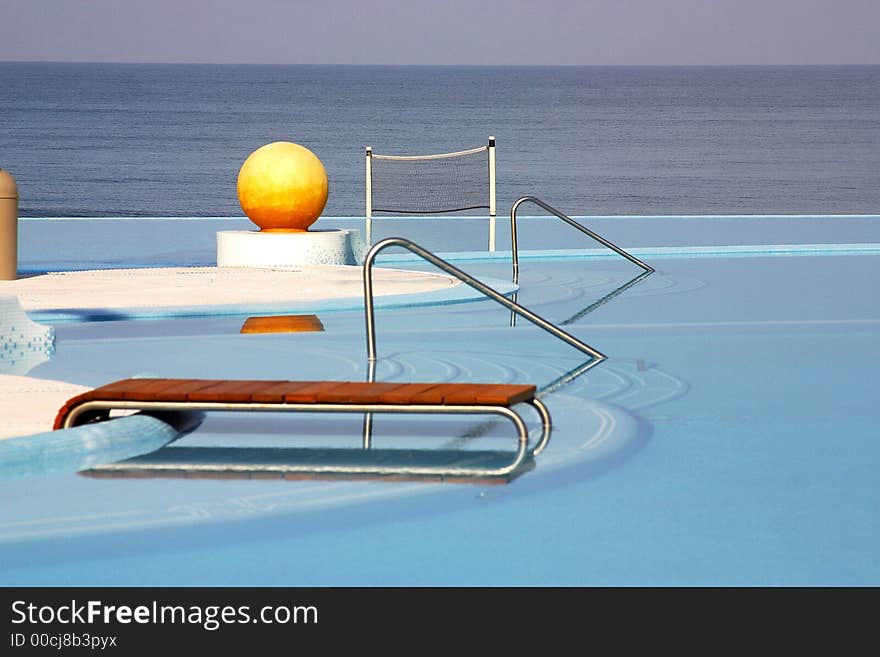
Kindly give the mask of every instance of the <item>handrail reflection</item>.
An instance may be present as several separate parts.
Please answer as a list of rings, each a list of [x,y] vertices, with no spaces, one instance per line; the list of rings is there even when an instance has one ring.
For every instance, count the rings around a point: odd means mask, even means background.
[[[633,287],[645,278],[651,275],[653,272],[645,271],[623,284],[613,290],[575,314],[560,323],[560,325],[568,325],[573,323],[590,313],[625,291]]]
[[[576,313],[558,324],[562,326],[571,324],[597,309],[615,297],[639,283],[653,272],[643,272],[604,295],[596,301]],[[510,327],[516,326],[516,317],[514,313],[510,314]],[[514,292],[512,297],[515,302],[519,292]]]

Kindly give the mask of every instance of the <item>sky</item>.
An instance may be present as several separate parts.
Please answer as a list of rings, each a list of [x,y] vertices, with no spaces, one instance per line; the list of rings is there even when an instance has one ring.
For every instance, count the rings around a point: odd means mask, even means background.
[[[0,61],[174,62],[311,64],[588,65],[853,64],[880,64],[880,0],[282,0],[0,0]]]

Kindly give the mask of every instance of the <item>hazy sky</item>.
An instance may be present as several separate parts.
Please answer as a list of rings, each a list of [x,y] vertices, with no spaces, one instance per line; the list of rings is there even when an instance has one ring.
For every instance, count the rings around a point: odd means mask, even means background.
[[[880,64],[880,0],[297,0],[0,0],[0,61],[81,61],[263,63],[399,64]]]

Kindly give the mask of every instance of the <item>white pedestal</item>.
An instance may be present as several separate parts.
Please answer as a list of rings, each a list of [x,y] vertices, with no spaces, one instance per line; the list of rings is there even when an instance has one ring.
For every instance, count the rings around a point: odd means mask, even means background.
[[[346,265],[357,265],[359,260],[359,234],[357,230],[320,230],[300,232],[222,231],[217,233],[217,267],[270,267],[315,264]]]

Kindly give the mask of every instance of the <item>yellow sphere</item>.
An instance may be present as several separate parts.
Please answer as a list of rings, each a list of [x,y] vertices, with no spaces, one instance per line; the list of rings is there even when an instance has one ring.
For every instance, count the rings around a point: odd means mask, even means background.
[[[241,167],[237,181],[238,198],[244,212],[262,231],[295,232],[304,231],[317,220],[324,208],[328,197],[328,180],[325,168],[317,156],[307,148],[295,143],[279,141],[262,146],[249,155]]]

